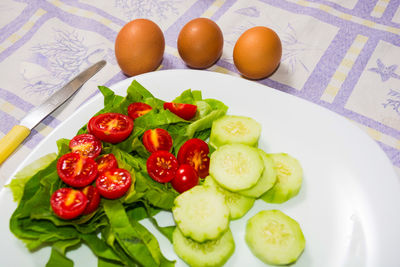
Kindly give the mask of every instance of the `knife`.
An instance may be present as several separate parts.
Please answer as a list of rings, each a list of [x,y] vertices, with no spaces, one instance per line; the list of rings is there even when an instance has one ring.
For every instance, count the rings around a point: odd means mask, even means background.
[[[106,65],[106,60],[101,60],[90,67],[78,75],[63,87],[53,94],[40,105],[35,108],[26,116],[21,120],[20,124],[13,127],[0,141],[0,164],[8,158],[8,157],[22,142],[30,134],[31,130],[56,109],[69,99],[82,85]]]

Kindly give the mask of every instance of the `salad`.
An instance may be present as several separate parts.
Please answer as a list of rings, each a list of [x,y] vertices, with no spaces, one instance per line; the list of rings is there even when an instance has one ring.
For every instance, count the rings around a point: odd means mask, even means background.
[[[209,137],[212,123],[215,119],[224,115],[228,108],[220,101],[213,99],[203,99],[200,91],[186,90],[172,102],[197,106],[196,110],[193,118],[182,117],[182,106],[166,102],[156,98],[146,89],[134,80],[127,90],[127,95],[123,97],[115,94],[111,89],[100,85],[99,89],[104,97],[104,108],[94,115],[92,120],[78,130],[76,140],[59,139],[57,143],[58,149],[57,155],[49,155],[36,164],[35,170],[30,172],[26,170],[9,184],[18,203],[17,208],[10,219],[10,229],[14,235],[23,241],[29,250],[33,251],[43,246],[52,246],[51,254],[46,266],[72,266],[72,261],[66,257],[66,250],[85,242],[98,258],[99,265],[108,264],[135,266],[174,266],[173,262],[164,257],[154,236],[143,226],[138,221],[144,218],[151,218],[161,210],[171,211],[175,197],[179,194],[170,183],[161,183],[154,180],[148,175],[146,162],[151,154],[148,149],[154,136],[162,136],[162,130],[167,131],[172,139],[170,153],[177,156],[180,147],[187,141],[193,138],[205,140]],[[51,198],[54,192],[61,189],[79,191],[79,193],[66,195],[82,199],[81,190],[94,183],[92,179],[105,171],[97,170],[97,174],[85,175],[88,180],[80,184],[71,184],[68,179],[81,181],[84,179],[74,179],[67,168],[64,175],[60,175],[60,159],[66,162],[71,162],[84,157],[88,174],[96,158],[100,167],[111,163],[115,160],[119,169],[126,170],[125,176],[130,176],[132,186],[128,186],[116,193],[106,189],[101,195],[98,207],[93,211],[74,211],[79,215],[73,214],[59,217],[51,207]],[[109,134],[102,130],[102,121],[110,119],[110,113],[115,115],[123,128],[131,128],[127,136],[125,131]],[[106,139],[100,142],[101,149],[92,149],[92,157],[83,156],[74,152],[89,144],[93,147],[99,146],[98,141],[89,139],[89,132],[103,140],[102,131]],[[142,141],[143,134],[150,129],[159,129],[160,134],[152,134],[147,143]],[[162,228],[153,220],[159,230],[171,239],[174,226]],[[122,120],[133,117],[133,126]],[[106,174],[111,181],[116,179],[114,175]],[[100,162],[105,155],[113,155],[107,158]],[[133,106],[132,103],[144,103]]]
[[[299,161],[286,153],[268,154],[257,146],[262,126],[254,119],[242,116],[227,115],[228,106],[216,99],[203,99],[200,91],[186,90],[169,103],[155,97],[137,81],[133,81],[124,97],[117,95],[110,89],[103,86],[98,87],[104,97],[104,108],[92,116],[88,122],[80,128],[71,140],[61,139],[57,141],[58,153],[49,154],[23,169],[9,184],[18,205],[10,219],[10,231],[24,242],[31,252],[44,246],[51,246],[51,254],[46,266],[73,266],[73,262],[67,257],[66,252],[77,247],[84,242],[98,258],[98,266],[174,266],[175,262],[168,259],[162,254],[157,238],[139,222],[146,217],[172,243],[175,253],[190,266],[223,266],[233,253],[235,245],[229,225],[231,221],[243,217],[252,207],[257,198],[269,203],[282,203],[297,195],[301,187],[303,174]],[[299,224],[293,219],[279,210],[263,210],[247,221],[245,240],[253,254],[264,263],[275,265],[287,265],[296,261],[305,248],[305,240]],[[160,227],[154,217],[159,211],[168,211],[172,213],[176,225]]]

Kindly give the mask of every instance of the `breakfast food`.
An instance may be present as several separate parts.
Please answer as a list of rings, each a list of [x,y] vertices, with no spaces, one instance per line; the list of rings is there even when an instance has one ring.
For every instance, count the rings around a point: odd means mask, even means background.
[[[128,76],[132,76],[155,70],[160,64],[163,57],[165,46],[165,41],[163,33],[157,24],[147,19],[136,19],[128,23],[121,29],[116,38],[115,43],[115,55],[118,63],[122,71]]]
[[[234,64],[240,73],[244,76],[250,79],[262,79],[272,74],[277,68],[280,62],[282,55],[282,45],[279,36],[272,29],[262,26],[258,26],[247,30],[241,35],[234,46],[233,55]]]
[[[187,23],[182,29],[179,34],[177,42],[178,52],[185,63],[190,67],[200,69],[204,69],[209,67],[215,63],[221,56],[223,48],[223,35],[221,30],[215,22],[206,18],[196,18]]]

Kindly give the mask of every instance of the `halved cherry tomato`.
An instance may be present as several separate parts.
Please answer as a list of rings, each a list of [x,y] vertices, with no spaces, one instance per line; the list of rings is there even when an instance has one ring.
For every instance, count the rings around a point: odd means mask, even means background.
[[[171,184],[175,190],[181,193],[188,190],[193,187],[197,185],[199,181],[199,177],[197,173],[193,167],[191,165],[187,164],[181,164],[176,172],[175,177],[171,180]]]
[[[50,202],[52,208],[55,214],[59,217],[66,220],[75,218],[81,215],[85,209],[87,205],[88,201],[84,193],[81,192],[81,191],[70,188],[60,188],[53,193],[51,197]]]
[[[96,187],[90,185],[88,186],[87,186],[81,190],[84,194],[86,197],[88,201],[87,205],[83,213],[85,215],[89,214],[97,210],[98,207],[100,203],[100,195]]]
[[[96,161],[98,165],[98,172],[100,173],[104,171],[116,168],[118,168],[118,163],[114,155],[112,154],[105,154],[96,159]]]
[[[178,152],[177,156],[179,164],[188,164],[192,166],[198,173],[199,177],[204,178],[209,175],[209,169],[210,159],[208,155],[209,153],[209,148],[207,143],[200,139],[196,138],[192,138],[185,142],[181,147]]]
[[[143,143],[146,149],[151,153],[153,153],[160,150],[170,151],[173,143],[172,138],[168,132],[164,129],[160,128],[155,128],[157,129],[150,129],[143,133]]]
[[[132,181],[131,175],[127,170],[119,168],[108,170],[100,174],[96,181],[96,186],[101,196],[110,199],[115,199],[123,196],[129,189],[131,185]]]
[[[125,115],[118,113],[105,113],[98,115],[91,118],[88,124],[88,131],[99,139],[106,142],[114,143],[118,143],[126,139],[131,133],[133,129],[133,120],[129,117]]]
[[[175,156],[167,151],[160,150],[155,152],[151,154],[146,163],[148,173],[151,178],[156,181],[161,183],[165,183],[170,181],[174,178],[176,171],[178,168],[178,162]]]
[[[196,105],[180,103],[167,102],[163,105],[164,108],[169,110],[173,113],[182,118],[186,120],[188,120],[192,119],[195,115],[197,110],[197,106]]]
[[[74,187],[84,187],[88,185],[94,181],[97,175],[98,171],[97,163],[91,158],[85,157],[78,153],[71,152],[66,154],[59,158],[57,165],[57,172],[60,178],[67,184]]]
[[[128,114],[130,118],[135,119],[146,114],[152,110],[152,107],[149,105],[145,103],[139,102],[134,102],[136,103],[131,103],[128,107]]]
[[[100,139],[99,141],[94,135],[90,134],[81,134],[72,138],[69,143],[69,146],[72,152],[75,152],[80,154],[86,157],[94,158],[101,154],[102,146]]]

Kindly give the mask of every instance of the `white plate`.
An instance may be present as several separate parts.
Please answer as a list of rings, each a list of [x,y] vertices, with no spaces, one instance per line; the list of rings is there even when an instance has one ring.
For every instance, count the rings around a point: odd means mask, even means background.
[[[398,253],[400,246],[400,188],[399,181],[389,160],[376,143],[347,120],[325,109],[295,97],[247,80],[227,75],[204,71],[182,70],[170,70],[148,73],[135,78],[157,97],[164,100],[172,100],[184,90],[189,88],[203,91],[203,98],[216,98],[228,105],[230,114],[251,116],[263,125],[260,146],[268,152],[287,152],[298,158],[304,169],[304,182],[299,195],[283,204],[273,205],[258,201],[243,219],[231,222],[231,228],[234,234],[236,250],[226,266],[266,266],[253,256],[244,242],[244,233],[246,220],[260,210],[276,208],[281,210],[298,221],[302,227],[306,240],[306,249],[295,266],[335,267],[340,266],[399,266]],[[8,229],[8,221],[16,206],[8,189],[3,189],[0,193],[0,232],[0,257],[2,266],[44,266],[48,258],[49,249],[42,249],[34,253],[29,253],[22,243],[12,235]],[[22,163],[21,167],[45,154],[56,151],[56,141],[60,138],[71,138],[81,126],[97,111],[103,107],[103,97],[98,95],[72,115],[35,148],[29,157]],[[75,262],[75,266],[96,266],[96,261],[92,253],[84,246],[68,254]],[[146,223],[156,235],[160,242],[162,250],[169,259],[178,259],[177,266],[185,266],[175,255],[169,242]],[[124,95],[132,79],[127,79],[112,87],[119,95]],[[173,223],[170,214],[165,213],[156,216],[162,224],[167,225]]]

